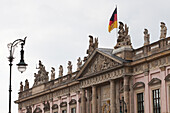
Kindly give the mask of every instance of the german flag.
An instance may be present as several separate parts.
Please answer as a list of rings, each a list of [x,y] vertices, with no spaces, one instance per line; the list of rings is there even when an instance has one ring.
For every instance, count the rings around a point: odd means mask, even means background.
[[[108,30],[110,33],[115,27],[116,29],[118,25],[117,20],[117,7],[116,7],[110,19]]]

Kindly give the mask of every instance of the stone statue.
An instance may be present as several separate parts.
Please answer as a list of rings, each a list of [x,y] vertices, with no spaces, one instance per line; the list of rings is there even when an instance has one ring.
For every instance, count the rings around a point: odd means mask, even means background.
[[[146,29],[145,28],[143,34],[144,32],[144,45],[146,45],[150,44],[150,34],[148,34],[148,30]]]
[[[68,61],[68,68],[67,66],[68,70],[68,74],[71,74],[72,72],[72,68],[71,61]]]
[[[21,81],[20,83],[20,92],[24,91],[23,90],[23,85]]]
[[[161,28],[160,33],[161,31],[160,38],[161,39],[166,38],[167,30],[167,26],[166,28],[164,21],[163,23],[162,21],[160,26]]]
[[[88,56],[92,54],[93,51],[97,48],[98,48],[98,38],[95,38],[95,42],[93,44],[93,36],[89,35],[89,39],[90,37],[89,42],[89,49],[87,51]]]
[[[55,68],[51,67],[51,80],[55,80]]]
[[[46,104],[45,101],[43,102],[44,108],[43,107],[44,111],[49,111],[50,109],[50,104],[47,100]]]
[[[27,78],[25,81],[25,83],[24,90],[28,90],[29,88],[29,83]]]
[[[62,77],[63,75],[63,67],[64,66],[60,65],[59,70],[59,77]]]
[[[126,23],[124,28],[124,24],[121,22],[119,22],[119,26],[118,37],[116,46],[113,48],[116,48],[114,49],[119,48],[123,46],[130,46],[132,48],[131,44],[131,40],[129,34],[128,36],[129,28],[130,27],[127,27]]]
[[[34,81],[34,85],[32,86],[35,86],[43,83],[48,82],[49,78],[48,73],[45,68],[45,67],[39,59],[39,67],[35,69],[39,69],[38,72],[38,74],[34,73],[34,77],[35,77]]]
[[[82,65],[82,61],[80,57],[76,60],[78,61],[77,64],[77,71],[80,70],[80,69]]]
[[[28,106],[26,107],[27,111],[26,113],[32,113],[32,107],[30,106]]]

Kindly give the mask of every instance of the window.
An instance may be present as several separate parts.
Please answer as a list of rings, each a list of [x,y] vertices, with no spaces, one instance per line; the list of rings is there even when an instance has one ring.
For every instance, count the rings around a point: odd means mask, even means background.
[[[140,113],[144,113],[144,102],[143,93],[138,93],[137,96],[137,112]]]
[[[57,111],[53,113],[59,113]]]
[[[153,98],[153,113],[161,113],[161,112],[160,108],[161,110],[160,103],[160,89],[155,89],[157,90],[152,90]]]
[[[66,110],[62,110],[62,113],[67,113],[67,111]]]
[[[71,108],[71,113],[76,113],[76,108]]]

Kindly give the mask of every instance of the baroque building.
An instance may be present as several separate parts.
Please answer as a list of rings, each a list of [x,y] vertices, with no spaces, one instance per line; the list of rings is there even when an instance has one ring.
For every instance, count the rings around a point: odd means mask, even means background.
[[[170,37],[166,37],[167,29],[165,23],[161,22],[161,29],[160,40],[154,43],[150,43],[150,34],[148,34],[148,30],[144,28],[144,44],[141,48],[133,49],[127,25],[120,22],[119,27],[117,43],[113,49],[102,48],[98,48],[98,39],[90,36],[89,43],[89,47],[87,51],[87,55],[83,61],[78,57],[77,71],[73,72],[72,69],[72,65],[71,61],[68,61],[68,71],[67,75],[63,75],[63,68],[61,64],[59,68],[58,78],[55,77],[56,73],[54,68],[52,66],[51,75],[51,79],[49,80],[48,72],[46,71],[45,67],[41,61],[39,61],[38,73],[35,73],[34,76],[35,77],[33,86],[30,89],[28,80],[25,81],[25,85],[24,87],[21,81],[20,86],[20,90],[18,99],[14,102],[18,104],[18,112],[21,113],[169,113],[170,111]]]

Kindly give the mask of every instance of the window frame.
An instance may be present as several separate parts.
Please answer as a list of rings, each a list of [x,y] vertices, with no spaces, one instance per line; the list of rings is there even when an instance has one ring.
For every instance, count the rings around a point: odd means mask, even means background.
[[[136,113],[138,113],[138,105],[137,94],[142,93],[143,93],[143,99],[144,103],[143,101],[144,109],[144,113],[145,113],[145,88],[138,88],[140,89],[135,89],[135,100],[136,98],[135,105],[135,109]]]

